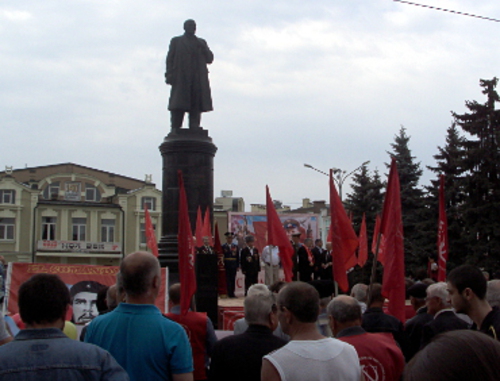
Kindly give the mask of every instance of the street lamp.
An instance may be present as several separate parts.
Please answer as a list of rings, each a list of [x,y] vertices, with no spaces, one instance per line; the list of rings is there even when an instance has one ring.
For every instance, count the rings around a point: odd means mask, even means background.
[[[339,188],[339,195],[342,202],[342,187],[345,180],[362,167],[369,164],[370,162],[369,160],[364,162],[359,166],[350,172],[348,174],[347,171],[339,169],[340,168],[333,168],[331,169],[334,175],[336,175],[337,176],[332,176]],[[309,164],[304,164],[304,167],[314,170],[318,172],[327,176],[329,176],[329,174],[316,168]]]

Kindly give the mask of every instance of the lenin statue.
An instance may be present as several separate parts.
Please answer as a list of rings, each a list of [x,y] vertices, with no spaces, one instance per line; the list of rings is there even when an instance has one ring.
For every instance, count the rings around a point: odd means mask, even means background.
[[[213,62],[214,57],[205,40],[195,36],[196,28],[196,24],[194,20],[188,20],[184,22],[185,34],[172,38],[166,60],[166,74],[165,72],[166,83],[172,86],[171,91],[168,108],[171,113],[171,126],[173,131],[182,127],[185,112],[189,112],[189,129],[196,129],[200,127],[201,113],[213,110],[208,74],[207,65]]]

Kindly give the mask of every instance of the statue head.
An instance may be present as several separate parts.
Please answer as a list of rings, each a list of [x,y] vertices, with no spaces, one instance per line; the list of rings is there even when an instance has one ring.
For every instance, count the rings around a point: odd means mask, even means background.
[[[186,34],[190,35],[194,35],[196,31],[196,24],[194,20],[190,19],[189,19],[184,22],[184,29]]]

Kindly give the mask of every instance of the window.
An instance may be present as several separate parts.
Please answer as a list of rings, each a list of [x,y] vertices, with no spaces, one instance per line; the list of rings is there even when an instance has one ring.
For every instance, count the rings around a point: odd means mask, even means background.
[[[46,187],[43,192],[43,197],[48,200],[53,199],[57,199],[59,195],[60,186],[60,182],[53,182]]]
[[[115,223],[115,219],[102,219],[101,222],[101,242],[114,242]]]
[[[55,240],[56,232],[56,217],[42,217],[42,232],[41,236],[42,240]]]
[[[141,223],[140,226],[140,244],[142,245],[146,245],[147,241],[145,230],[145,223]],[[153,229],[155,232],[155,236],[156,234],[156,226],[157,225],[153,224]]]
[[[0,190],[0,203],[5,204],[15,204],[15,190]]]
[[[14,233],[15,219],[13,218],[1,218],[0,216],[0,240],[14,240]]]
[[[85,186],[85,197],[86,201],[94,202],[98,202],[101,200],[101,196],[99,190],[95,186],[86,183]]]
[[[146,205],[148,209],[150,211],[155,211],[156,207],[156,198],[152,197],[143,197],[141,198],[141,202],[142,210],[146,209],[145,208]]]
[[[86,237],[86,218],[73,218],[72,221],[72,240],[75,241],[85,241]]]

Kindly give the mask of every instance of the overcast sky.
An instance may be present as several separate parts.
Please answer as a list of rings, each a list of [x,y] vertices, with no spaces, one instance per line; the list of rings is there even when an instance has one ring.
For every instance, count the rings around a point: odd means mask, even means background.
[[[191,17],[197,21],[197,35],[207,41],[216,58],[209,68],[214,111],[202,115],[202,126],[208,130],[218,148],[215,160],[215,196],[222,190],[233,190],[235,196],[244,197],[248,209],[251,203],[265,203],[265,185],[269,184],[272,197],[297,208],[303,199],[328,200],[328,178],[303,166],[305,162],[324,171],[336,166],[350,172],[368,159],[370,171],[378,168],[386,179],[387,152],[402,124],[411,137],[410,148],[422,166],[433,165],[437,147],[444,145],[446,130],[452,123],[451,111],[465,112],[465,100],[485,101],[478,80],[500,76],[500,51],[498,43],[500,24],[385,0],[254,0],[250,1],[76,0],[5,0],[0,3],[0,86],[1,164],[18,168],[71,162],[141,179],[152,173],[154,182],[161,188],[161,158],[158,147],[170,130],[167,104],[170,88],[164,83],[165,57],[171,37],[182,34],[183,21]],[[488,0],[421,0],[427,4],[500,19],[500,2]],[[431,175],[426,171],[420,184],[427,185]]]

